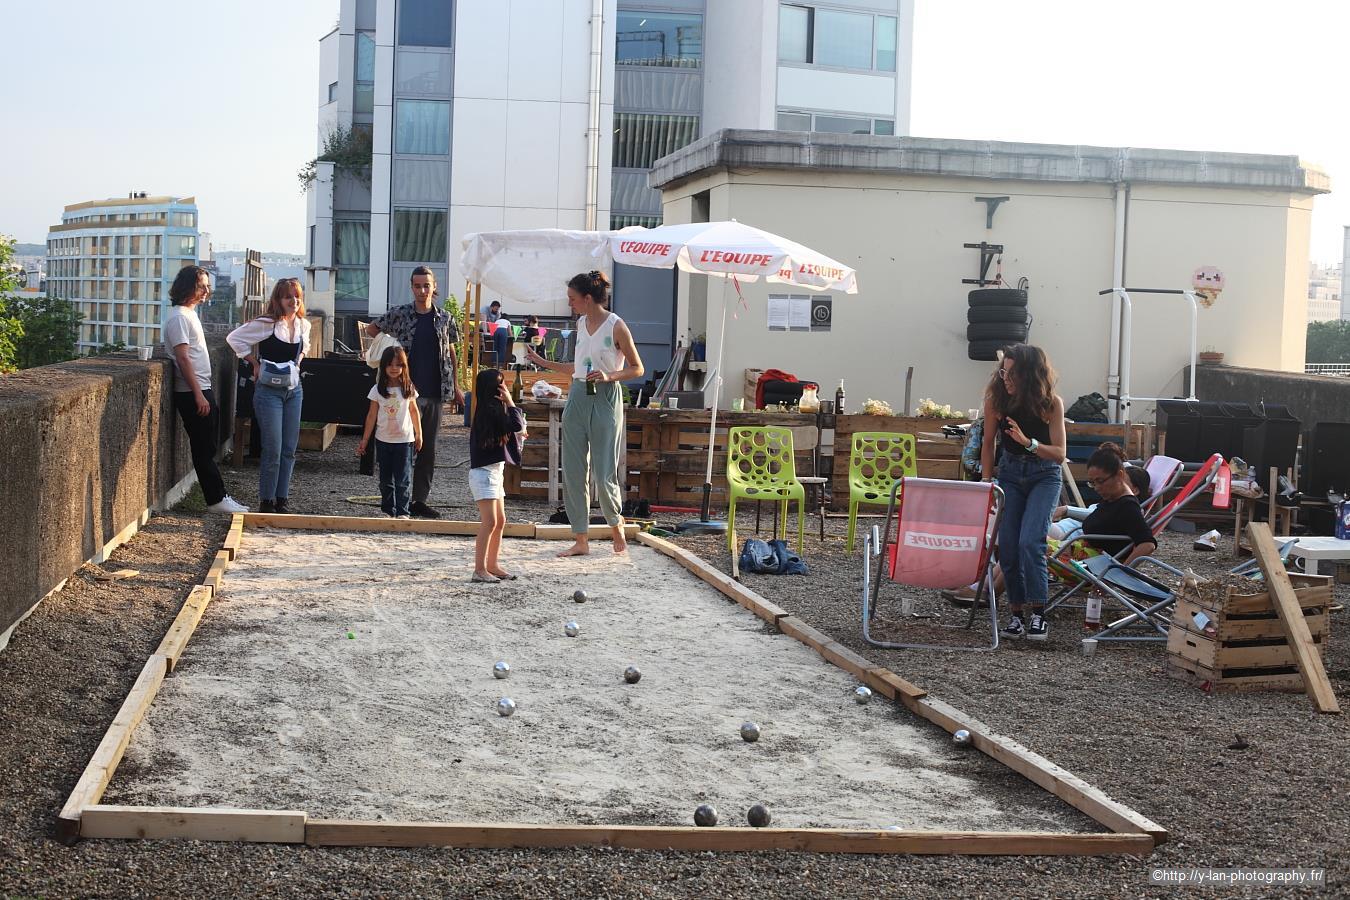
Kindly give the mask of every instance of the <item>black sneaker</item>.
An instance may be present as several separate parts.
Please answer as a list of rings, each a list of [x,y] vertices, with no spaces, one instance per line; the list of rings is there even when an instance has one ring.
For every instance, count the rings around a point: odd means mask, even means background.
[[[1027,633],[1020,616],[1014,614],[1010,619],[1008,625],[1002,629],[1002,634],[1006,637],[1023,637]]]
[[[281,514],[289,514],[288,498],[278,497],[275,501],[275,512]]]
[[[259,507],[259,513],[273,513],[277,512],[275,500],[260,500]]]
[[[412,516],[420,518],[437,519],[441,517],[440,513],[421,501],[413,501],[409,507],[409,511]]]
[[[1042,615],[1033,613],[1025,635],[1028,640],[1039,641],[1047,640],[1048,636],[1048,624]]]

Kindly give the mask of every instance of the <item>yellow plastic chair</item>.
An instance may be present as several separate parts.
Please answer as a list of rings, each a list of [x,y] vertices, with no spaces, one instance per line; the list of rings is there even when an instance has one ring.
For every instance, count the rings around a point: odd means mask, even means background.
[[[798,506],[798,554],[803,553],[805,508],[805,488],[796,478],[793,439],[790,429],[780,426],[741,426],[730,429],[726,473],[729,497],[728,522],[728,544],[734,562],[737,554],[737,543],[735,533],[735,510],[738,497],[758,501],[775,501],[779,503],[779,515],[775,525],[775,538],[781,529],[783,539],[787,538],[788,503],[796,499]]]
[[[887,506],[894,482],[902,476],[917,477],[916,444],[914,436],[909,434],[884,432],[858,432],[853,435],[849,464],[849,504],[846,551],[851,553],[854,547],[858,507],[861,503]]]

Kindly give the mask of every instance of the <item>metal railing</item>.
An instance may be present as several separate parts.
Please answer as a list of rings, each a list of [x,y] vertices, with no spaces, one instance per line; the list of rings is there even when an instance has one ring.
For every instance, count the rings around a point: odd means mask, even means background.
[[[1307,363],[1305,366],[1305,374],[1340,376],[1350,376],[1350,363]]]

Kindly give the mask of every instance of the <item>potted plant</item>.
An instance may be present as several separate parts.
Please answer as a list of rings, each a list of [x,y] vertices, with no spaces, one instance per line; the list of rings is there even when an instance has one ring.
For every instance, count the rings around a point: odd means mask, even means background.
[[[697,362],[704,362],[706,359],[706,334],[699,334],[693,341],[691,347],[691,360]]]

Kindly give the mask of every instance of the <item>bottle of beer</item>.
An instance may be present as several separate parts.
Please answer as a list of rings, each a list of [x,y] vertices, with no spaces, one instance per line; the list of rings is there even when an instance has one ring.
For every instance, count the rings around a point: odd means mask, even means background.
[[[845,414],[845,395],[844,380],[841,379],[835,394],[835,414],[840,415]]]
[[[587,395],[593,396],[597,394],[597,383],[589,379],[592,369],[591,363],[588,359],[586,366],[587,379],[585,389]]]
[[[515,378],[511,390],[511,395],[513,403],[517,406],[521,404],[523,397],[523,382],[520,365],[515,365]]]

